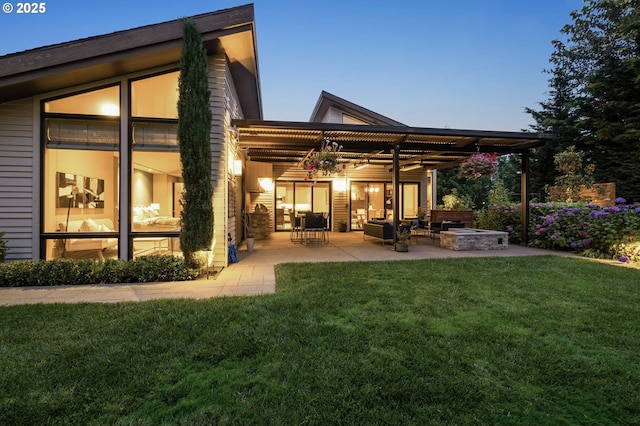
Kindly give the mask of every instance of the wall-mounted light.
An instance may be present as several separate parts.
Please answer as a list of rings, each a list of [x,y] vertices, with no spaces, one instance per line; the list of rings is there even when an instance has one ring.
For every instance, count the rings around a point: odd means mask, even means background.
[[[242,174],[242,160],[241,160],[238,159],[233,161],[233,174],[236,176],[241,176]]]
[[[262,178],[258,178],[258,182],[261,188],[265,191],[269,192],[273,191],[274,187],[274,184],[272,179],[267,177],[260,177]]]
[[[333,180],[333,190],[339,192],[345,192],[347,188],[347,183],[345,179],[339,178],[337,178]]]

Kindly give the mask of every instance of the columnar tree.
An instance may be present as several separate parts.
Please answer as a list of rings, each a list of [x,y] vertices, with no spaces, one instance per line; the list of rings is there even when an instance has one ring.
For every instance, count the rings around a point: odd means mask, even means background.
[[[213,211],[212,200],[210,132],[212,119],[210,107],[210,92],[208,86],[207,63],[207,54],[200,35],[193,21],[186,18],[183,23],[183,46],[180,63],[178,114],[178,137],[184,187],[181,216],[182,226],[180,237],[180,246],[187,264],[191,266],[195,265],[195,252],[211,246],[213,231]]]

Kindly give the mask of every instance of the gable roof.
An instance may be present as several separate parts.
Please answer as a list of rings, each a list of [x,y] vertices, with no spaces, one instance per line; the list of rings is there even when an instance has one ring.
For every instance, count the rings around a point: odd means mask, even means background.
[[[373,125],[388,126],[407,126],[399,122],[356,104],[334,95],[325,91],[322,91],[309,121],[312,122],[321,122],[330,107],[334,107],[347,113],[360,120]]]
[[[182,18],[165,22],[39,48],[11,54],[0,57],[0,103],[63,88],[97,81],[150,68],[179,63],[182,45]],[[237,92],[245,117],[256,119],[262,119],[262,108],[259,78],[253,4],[192,16],[199,30],[208,53],[224,52],[228,57]]]

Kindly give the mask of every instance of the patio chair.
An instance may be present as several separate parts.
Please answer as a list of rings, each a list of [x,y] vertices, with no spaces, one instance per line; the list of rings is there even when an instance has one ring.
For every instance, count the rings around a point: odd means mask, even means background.
[[[323,213],[307,213],[302,222],[303,244],[311,242],[322,244],[326,242],[325,224],[326,222]]]
[[[301,230],[302,219],[300,216],[296,216],[294,212],[290,210],[289,214],[291,230],[290,228],[290,240],[295,243],[299,243],[303,241],[302,228]]]
[[[329,217],[329,213],[324,211],[323,216],[323,220],[324,234],[326,237],[326,243],[329,243],[330,228]]]

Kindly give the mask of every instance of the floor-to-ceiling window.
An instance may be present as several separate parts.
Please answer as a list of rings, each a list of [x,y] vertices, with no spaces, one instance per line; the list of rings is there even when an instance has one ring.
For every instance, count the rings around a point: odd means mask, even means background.
[[[118,256],[118,216],[119,190],[118,180],[120,135],[120,85],[113,85],[79,93],[71,94],[42,102],[42,136],[43,144],[42,223],[44,234],[50,234],[43,239],[44,258],[48,259],[60,257],[84,257],[103,258],[107,256]],[[73,232],[74,236],[55,238],[51,233]]]
[[[69,94],[45,100],[41,103],[43,152],[42,197],[43,258],[70,257],[99,258],[118,257],[118,248],[130,243],[129,256],[166,253],[179,250],[180,213],[182,188],[181,168],[176,133],[177,123],[178,71],[166,73]],[[120,241],[120,209],[129,211],[129,241]],[[131,184],[126,192],[130,196],[121,198],[121,181],[122,172]],[[123,171],[130,164],[121,164],[120,152],[129,150],[131,168]],[[128,108],[122,109],[121,98],[130,99]],[[128,140],[121,140],[123,129],[129,129]],[[120,112],[124,110],[130,111],[125,118]]]
[[[130,81],[131,105],[131,135],[132,161],[130,194],[131,198],[131,228],[134,234],[133,245],[133,255],[137,256],[146,254],[169,253],[179,250],[177,234],[180,230],[180,221],[182,182],[179,149],[177,139],[177,127],[178,71]]]

